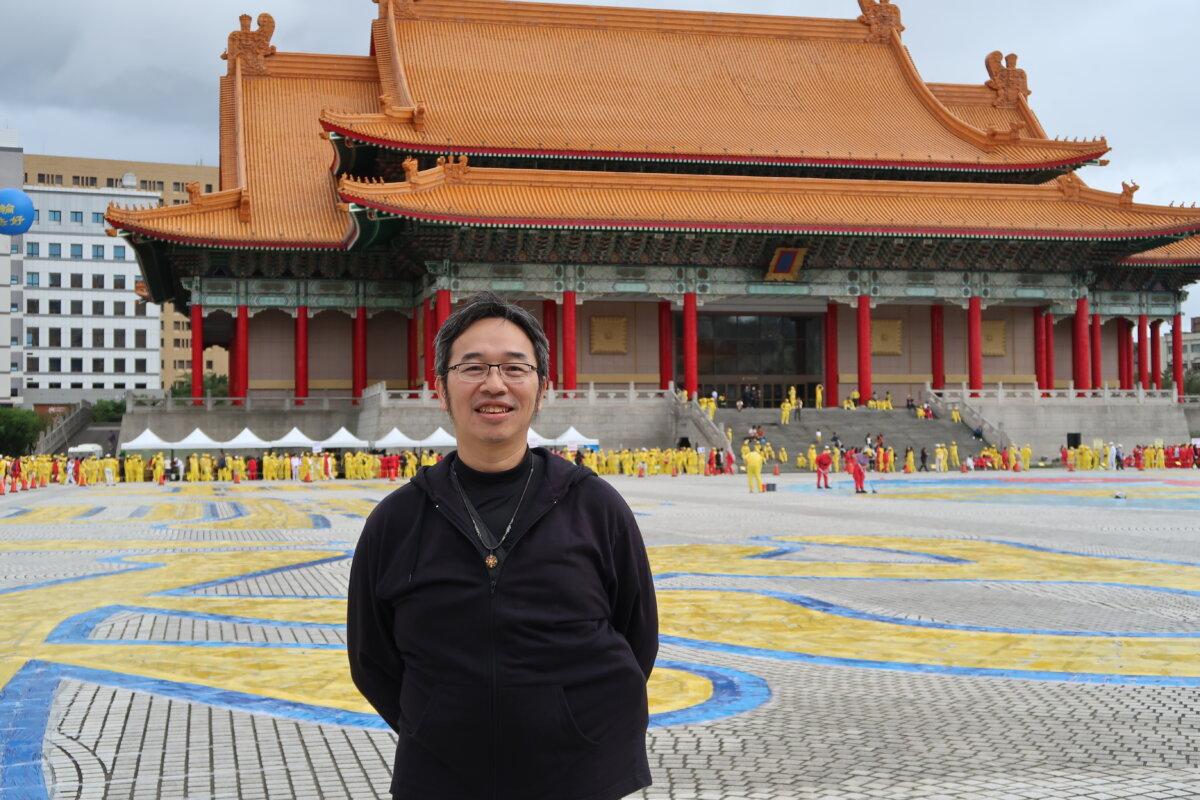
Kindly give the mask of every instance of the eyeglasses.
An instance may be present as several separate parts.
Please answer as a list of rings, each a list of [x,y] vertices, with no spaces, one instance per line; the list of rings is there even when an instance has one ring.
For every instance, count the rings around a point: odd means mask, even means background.
[[[536,366],[523,363],[512,363],[492,364],[480,362],[464,362],[449,367],[449,371],[455,372],[463,382],[474,383],[480,383],[486,380],[492,368],[496,368],[504,382],[508,384],[521,384],[536,372]]]

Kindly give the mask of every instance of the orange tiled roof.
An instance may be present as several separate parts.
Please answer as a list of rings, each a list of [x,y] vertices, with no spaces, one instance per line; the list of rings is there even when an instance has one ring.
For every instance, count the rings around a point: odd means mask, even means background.
[[[221,123],[222,192],[198,196],[193,202],[177,206],[134,210],[110,206],[106,217],[113,227],[172,242],[212,246],[306,248],[341,248],[354,230],[347,213],[337,205],[329,167],[331,155],[317,119],[320,109],[331,104],[362,109],[375,108],[380,90],[373,61],[368,58],[279,53],[265,60],[269,68],[265,75],[243,75],[236,71],[222,80]]]
[[[1121,263],[1126,265],[1149,266],[1200,266],[1200,241],[1196,238],[1188,238],[1126,258]]]
[[[996,93],[984,85],[931,83],[927,85],[933,94],[951,113],[971,126],[984,130],[991,128],[1007,130],[1014,124],[1024,125],[1031,136],[1042,139],[1048,138],[1038,118],[1024,98],[1014,103],[996,106]]]
[[[682,175],[473,168],[463,162],[452,162],[420,172],[412,171],[408,180],[396,183],[364,182],[344,177],[337,188],[342,201],[413,219],[452,224],[606,229],[707,230],[1020,238],[1136,239],[1200,233],[1200,210],[1139,205],[1120,195],[1054,182],[1039,186]]]
[[[874,44],[867,41],[871,29],[859,21],[507,2],[500,0],[379,0],[381,19],[374,27],[374,46],[384,97],[369,113],[330,104],[320,118],[325,129],[352,138],[411,151],[689,160],[1005,171],[1072,167],[1097,158],[1109,149],[1104,141],[1060,142],[1003,132],[992,136],[975,125],[987,119],[953,114],[921,80],[896,32]]]

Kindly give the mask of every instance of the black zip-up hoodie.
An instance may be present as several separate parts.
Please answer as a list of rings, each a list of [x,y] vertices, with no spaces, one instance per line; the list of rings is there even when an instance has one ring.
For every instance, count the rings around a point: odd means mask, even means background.
[[[468,513],[449,476],[457,455],[451,455],[384,499],[368,518],[354,556],[349,587],[347,642],[352,678],[361,692],[399,736],[391,792],[401,800],[615,800],[651,784],[644,741],[648,722],[646,687],[657,653],[657,607],[645,546],[631,510],[616,490],[589,470],[540,449],[533,451],[542,464],[506,543],[507,556],[498,569],[488,571]]]

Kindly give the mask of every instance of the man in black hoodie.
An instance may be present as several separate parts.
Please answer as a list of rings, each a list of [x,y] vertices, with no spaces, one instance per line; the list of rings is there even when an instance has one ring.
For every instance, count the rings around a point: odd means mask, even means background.
[[[651,784],[644,741],[648,722],[646,687],[657,653],[657,612],[651,573],[641,535],[629,507],[616,490],[589,470],[526,443],[527,432],[548,384],[548,342],[534,316],[488,292],[465,302],[443,325],[434,344],[438,397],[454,424],[459,449],[383,500],[368,519],[354,556],[349,589],[347,640],[351,674],[357,687],[399,737],[391,790],[401,800],[615,800]]]

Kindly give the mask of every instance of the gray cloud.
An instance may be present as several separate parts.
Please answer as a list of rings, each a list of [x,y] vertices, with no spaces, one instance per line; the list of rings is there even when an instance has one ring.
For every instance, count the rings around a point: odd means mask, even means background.
[[[0,126],[17,127],[27,151],[102,157],[217,163],[217,79],[226,67],[219,57],[240,13],[272,12],[278,24],[274,42],[281,50],[366,54],[369,26],[377,7],[369,0],[341,0],[335,4],[298,0],[171,2],[167,0],[61,0],[55,3],[6,4],[6,42],[0,53],[0,73],[11,77],[0,97]],[[1200,4],[1189,0],[1005,0],[898,0],[907,29],[903,37],[926,80],[981,83],[985,78],[983,56],[994,49],[1017,53],[1035,94],[1029,99],[1051,135],[1088,136],[1104,134],[1113,148],[1111,167],[1085,169],[1082,177],[1097,188],[1118,191],[1121,181],[1134,177],[1142,187],[1137,199],[1153,202],[1200,200],[1200,124],[1192,63],[1195,30],[1200,29]],[[645,0],[624,5],[850,18],[859,14],[855,0],[684,0],[680,3]],[[1187,310],[1200,317],[1200,291]]]

